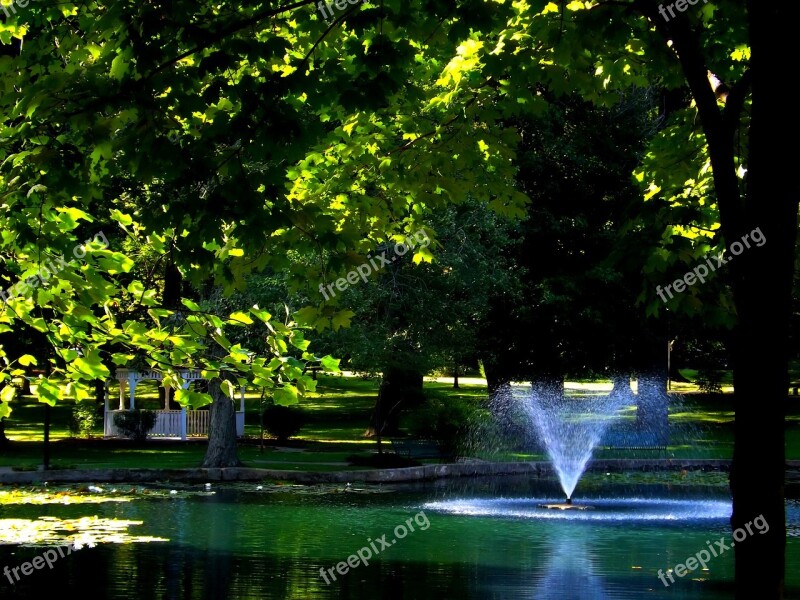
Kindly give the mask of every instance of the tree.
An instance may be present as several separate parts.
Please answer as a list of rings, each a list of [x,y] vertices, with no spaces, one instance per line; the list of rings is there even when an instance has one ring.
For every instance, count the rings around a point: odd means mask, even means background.
[[[257,306],[222,317],[204,311],[190,298],[181,298],[184,280],[202,286],[210,280],[230,291],[252,270],[286,268],[289,248],[329,250],[341,267],[373,243],[415,226],[417,195],[407,196],[397,185],[421,191],[428,180],[409,181],[401,164],[392,165],[391,150],[408,152],[412,118],[396,116],[423,93],[400,66],[412,55],[412,45],[398,33],[391,36],[394,49],[376,68],[374,52],[360,52],[357,62],[340,62],[337,44],[319,44],[330,31],[313,12],[300,29],[291,13],[312,3],[304,1],[278,8],[183,2],[173,6],[96,2],[88,5],[58,6],[33,5],[7,18],[0,40],[9,46],[2,57],[3,144],[0,189],[5,206],[14,211],[4,224],[16,234],[2,239],[0,253],[12,264],[7,284],[31,279],[45,264],[90,233],[89,222],[113,228],[110,246],[90,245],[77,272],[65,273],[58,286],[12,301],[1,317],[3,331],[25,326],[44,333],[56,353],[52,375],[38,386],[39,399],[52,404],[62,397],[86,398],[89,382],[110,376],[109,364],[125,365],[136,355],[165,372],[180,404],[198,406],[213,401],[209,395],[182,391],[178,367],[201,367],[229,398],[235,386],[230,376],[274,389],[277,402],[292,402],[313,384],[303,372],[304,361],[314,360],[295,320],[283,326]],[[123,251],[120,234],[148,246],[169,265],[163,289],[154,289],[129,274],[136,263]],[[255,358],[246,348],[229,342],[225,329],[253,324],[253,318],[267,325],[270,356]],[[319,328],[349,323],[348,315],[322,306],[303,311],[298,318]],[[390,105],[396,99],[380,149],[375,148],[374,123],[363,110]],[[366,89],[362,84],[394,63],[397,72]],[[380,21],[370,17],[371,38],[384,50]],[[307,269],[293,274],[296,281],[313,282],[324,274]],[[476,151],[458,163],[461,170],[475,163],[503,162],[481,159]],[[427,196],[432,208],[451,202],[439,190]],[[286,356],[289,344],[302,345],[302,361]],[[356,43],[356,32],[343,28],[340,42]],[[449,130],[421,138],[427,143],[439,143]],[[417,11],[414,17],[432,27],[438,20]],[[213,446],[216,433],[231,430],[226,424],[211,429]],[[145,316],[123,320],[129,312],[146,312]],[[391,173],[375,185],[377,170]],[[414,70],[424,72],[427,64],[410,62]],[[491,177],[475,186],[488,191]],[[324,62],[324,77],[311,72]],[[441,182],[452,189],[453,175]],[[431,260],[424,252],[415,258]]]
[[[617,108],[599,109],[575,96],[559,98],[543,89],[548,104],[539,115],[516,119],[522,141],[517,150],[518,185],[531,199],[529,214],[518,229],[519,243],[512,255],[519,288],[513,295],[506,289],[494,288],[493,301],[497,309],[481,326],[482,354],[493,391],[499,385],[494,381],[529,380],[548,393],[561,395],[565,376],[647,371],[653,368],[635,361],[647,330],[655,327],[654,323],[644,323],[644,309],[635,307],[637,295],[641,294],[641,264],[629,259],[628,253],[618,251],[623,230],[637,228],[635,249],[657,245],[661,232],[642,223],[638,190],[630,175],[653,127],[648,93],[632,92]]]
[[[788,40],[800,10],[796,3],[763,3],[748,1],[744,12],[741,3],[722,1],[695,7],[666,21],[659,12],[659,2],[646,0],[519,4],[505,29],[486,36],[476,35],[461,47],[470,58],[453,65],[443,97],[454,103],[465,102],[488,81],[503,81],[498,92],[508,111],[544,102],[531,80],[555,93],[576,91],[604,106],[618,102],[618,91],[634,86],[646,87],[656,81],[666,89],[689,88],[693,104],[674,116],[676,126],[660,132],[639,175],[648,191],[646,199],[660,197],[672,202],[711,202],[719,211],[720,233],[729,246],[759,228],[769,242],[763,248],[749,251],[728,266],[737,315],[736,335],[732,347],[737,406],[734,459],[731,482],[734,504],[732,527],[738,527],[761,514],[771,524],[769,533],[736,544],[737,595],[742,598],[754,596],[778,598],[782,595],[785,558],[784,459],[784,424],[788,350],[787,343],[798,205],[798,183],[789,177],[791,156],[770,141],[770,132],[780,131],[791,140],[798,130],[798,117],[786,109],[781,73]],[[698,247],[719,245],[721,240],[714,231],[698,240]],[[653,298],[650,310],[658,312],[661,301]],[[701,136],[695,127],[695,119],[703,130]]]
[[[328,27],[311,8],[312,0],[282,5],[180,2],[33,5],[5,21],[0,40],[9,46],[2,57],[0,197],[8,211],[0,251],[15,277],[28,278],[87,233],[86,223],[110,218],[125,235],[141,236],[157,248],[176,246],[174,262],[189,282],[236,286],[251,269],[291,267],[287,249],[297,247],[329,253],[332,269],[305,267],[294,274],[298,287],[328,283],[326,276],[363,263],[366,253],[400,233],[417,231],[429,214],[471,196],[504,215],[521,216],[527,197],[514,187],[513,155],[519,139],[508,119],[534,113],[548,103],[541,90],[563,97],[577,92],[598,105],[613,106],[630,86],[688,89],[693,99],[653,141],[638,173],[649,201],[706,204],[719,214],[719,227],[698,236],[697,230],[670,232],[691,238],[696,251],[734,243],[759,227],[769,242],[728,265],[738,321],[732,349],[738,409],[733,473],[734,527],[763,513],[771,530],[736,545],[738,592],[743,597],[766,586],[771,597],[781,596],[785,555],[783,421],[788,331],[799,185],[788,177],[791,157],[768,138],[776,130],[793,139],[799,123],[785,107],[783,67],[786,42],[800,10],[796,3],[718,2],[701,4],[665,21],[655,0],[412,3],[390,0],[353,6]],[[145,351],[156,365],[176,365],[195,355],[195,334],[179,323],[169,330],[155,291],[131,281],[118,285],[133,264],[123,253],[94,246],[80,272],[61,279],[58,287],[11,303],[0,319],[3,328],[29,327],[46,333],[57,353],[53,378],[40,387],[40,398],[53,403],[60,393],[82,395],[87,382],[109,375],[103,364],[112,344]],[[260,377],[220,330],[237,322],[194,312],[191,327],[206,327],[229,361],[202,360],[210,374],[225,370]],[[320,330],[349,324],[349,314],[322,302],[298,312],[298,321]],[[118,323],[113,316],[119,303],[147,304],[149,323]],[[276,353],[281,355],[288,332],[275,332]],[[295,386],[292,371],[273,386]],[[654,314],[663,309],[654,293],[649,306]]]
[[[475,360],[479,329],[488,309],[488,297],[498,288],[503,289],[516,285],[510,265],[504,253],[513,242],[508,235],[513,223],[496,215],[481,202],[467,200],[431,216],[425,230],[436,233],[435,242],[426,241],[421,234],[409,240],[410,244],[431,245],[436,254],[436,263],[418,262],[395,256],[394,246],[379,247],[391,264],[331,299],[352,313],[352,326],[322,336],[319,342],[324,351],[346,358],[352,369],[383,375],[369,432],[393,435],[398,431],[400,414],[404,410],[418,408],[424,400],[422,391],[423,375],[436,368],[451,366],[455,361]]]

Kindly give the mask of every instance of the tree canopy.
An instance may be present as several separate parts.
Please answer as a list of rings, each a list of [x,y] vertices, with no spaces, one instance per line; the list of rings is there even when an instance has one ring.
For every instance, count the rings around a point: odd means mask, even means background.
[[[10,4],[0,25],[0,196],[5,228],[0,239],[0,279],[16,292],[0,312],[0,334],[44,335],[52,348],[36,393],[43,402],[88,396],[92,383],[139,355],[180,388],[179,367],[199,367],[231,396],[234,378],[271,388],[282,402],[292,402],[314,383],[302,372],[309,360],[336,369],[336,359],[311,354],[307,332],[349,326],[354,315],[338,298],[327,301],[310,292],[362,263],[375,248],[427,227],[433,244],[415,249],[411,265],[434,261],[438,240],[434,216],[466,201],[482,203],[502,217],[524,218],[531,201],[541,200],[543,178],[519,185],[520,121],[543,116],[553,104],[578,97],[603,109],[618,106],[636,88],[661,93],[660,121],[634,172],[656,224],[662,224],[662,245],[644,252],[643,274],[657,281],[760,226],[770,243],[733,264],[727,277],[734,294],[721,287],[706,301],[693,291],[669,302],[670,308],[738,326],[732,347],[740,404],[734,465],[734,523],[744,523],[765,501],[771,525],[783,515],[780,389],[787,383],[788,328],[796,239],[798,184],[787,180],[792,160],[768,141],[773,130],[792,135],[800,128],[794,117],[781,121],[784,46],[799,11],[795,6],[726,0],[700,3],[667,21],[655,0],[461,0],[378,0],[349,5],[326,22],[313,1],[255,2],[123,1]],[[308,306],[277,319],[257,306],[219,315],[192,290],[241,290],[251,272],[285,273],[289,292],[307,294]],[[736,574],[755,586],[755,573],[765,574],[773,591],[781,588],[783,555],[778,543],[786,529],[775,526],[767,536],[744,543],[736,552],[754,562]],[[7,415],[14,392],[8,379],[39,361],[29,353],[5,356],[0,416]],[[102,233],[109,244],[88,243],[84,254],[43,285],[35,284],[42,268]],[[265,338],[259,354],[234,341],[230,329],[258,324]],[[747,368],[769,378],[767,395],[776,401],[759,411],[748,404],[760,389]],[[640,298],[654,317],[663,318],[665,307],[650,285]],[[178,401],[196,406],[212,401],[208,395],[182,392]],[[759,427],[774,434],[765,446],[753,434]],[[770,280],[766,267],[775,265],[780,275]],[[779,332],[773,346],[763,332]]]

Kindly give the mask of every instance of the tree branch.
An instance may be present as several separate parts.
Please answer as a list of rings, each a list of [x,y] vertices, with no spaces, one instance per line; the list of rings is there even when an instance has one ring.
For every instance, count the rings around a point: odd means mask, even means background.
[[[726,100],[726,105],[723,116],[724,125],[729,130],[729,134],[733,135],[738,125],[744,106],[746,98],[751,86],[752,78],[751,70],[747,70],[736,84],[731,89]]]
[[[306,5],[314,3],[314,0],[300,0],[291,4],[283,5],[277,8],[264,10],[252,16],[225,27],[218,32],[210,36],[202,43],[182,53],[157,67],[147,75],[142,78],[145,80],[149,79],[169,67],[195,53],[207,48],[220,41],[229,35],[253,25],[266,18],[276,16],[281,13]]]
[[[727,126],[717,100],[717,95],[710,79],[699,36],[685,16],[667,21],[660,17],[657,4],[646,0],[634,0],[638,11],[652,22],[664,41],[675,51],[688,85],[696,104],[703,130],[706,136],[712,167],[716,193],[719,204],[722,227],[725,237],[734,238],[739,237],[743,216],[743,209],[736,171],[733,131]]]

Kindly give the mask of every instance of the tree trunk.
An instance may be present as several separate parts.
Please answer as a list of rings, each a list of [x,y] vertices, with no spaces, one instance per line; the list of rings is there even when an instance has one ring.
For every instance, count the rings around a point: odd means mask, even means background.
[[[5,446],[11,442],[6,435],[5,430],[5,424],[6,418],[0,418],[0,446]]]
[[[213,400],[211,408],[208,443],[208,448],[202,466],[206,468],[225,467],[235,467],[241,465],[237,453],[236,439],[235,408],[233,402],[221,391],[221,379],[214,379],[209,382],[209,391]]]
[[[666,367],[663,372],[639,377],[638,382],[636,426],[637,430],[655,435],[661,444],[667,445],[669,438],[668,408],[669,398],[667,391]]]
[[[488,360],[484,360],[484,371],[487,382],[488,395],[491,400],[501,393],[508,393],[511,379],[507,374],[500,369],[496,367],[494,361]]]
[[[783,597],[785,562],[785,419],[788,378],[788,336],[800,182],[794,175],[796,159],[790,148],[800,134],[800,119],[791,107],[786,75],[787,46],[800,19],[800,2],[747,1],[751,58],[749,71],[752,99],[746,197],[741,201],[735,154],[741,114],[748,89],[745,77],[734,84],[727,98],[724,114],[719,109],[718,100],[708,81],[708,69],[697,33],[685,19],[673,19],[666,24],[658,16],[657,3],[640,2],[639,7],[676,51],[699,112],[700,120],[707,139],[724,240],[729,247],[758,228],[767,242],[758,248],[752,242],[724,268],[733,275],[735,304],[738,321],[732,346],[735,404],[734,454],[731,476],[733,503],[732,526],[735,532],[761,515],[770,526],[766,534],[747,535],[736,543],[736,598],[779,599]],[[776,135],[783,143],[774,143]]]
[[[459,389],[459,367],[457,361],[454,365],[454,377],[453,388],[455,389]]]
[[[50,466],[50,436],[51,414],[51,408],[49,404],[44,404],[44,425],[43,448],[43,470],[49,470]]]
[[[666,336],[656,333],[646,333],[644,343],[640,351],[641,361],[638,382],[636,426],[638,430],[655,434],[661,442],[666,443],[669,438],[667,381],[668,381],[667,348],[668,341]]]
[[[374,409],[373,422],[373,430],[377,446],[377,452],[380,457],[383,453],[382,437],[383,425],[381,410],[382,405],[381,394],[383,387],[382,384],[379,389],[378,396]]]
[[[379,432],[383,436],[396,436],[399,432],[399,420],[401,411],[407,408],[418,406],[424,402],[423,385],[423,374],[413,370],[388,366],[384,371],[379,394],[377,399],[366,435],[370,438]]]
[[[668,367],[668,386],[670,382],[691,383],[690,380],[685,377],[680,373],[678,361],[675,360],[676,351],[675,350],[677,339],[674,339],[669,342],[670,346],[669,362]]]
[[[616,374],[611,377],[613,386],[609,395],[613,397],[621,396],[633,398],[633,392],[630,383],[630,373],[625,373],[623,374]]]
[[[782,298],[786,292],[778,279],[760,276],[770,272],[769,261],[755,260],[762,266],[754,272],[748,267],[745,274],[753,287],[744,287],[737,296],[739,322],[734,347],[734,364],[735,412],[733,464],[730,477],[733,500],[732,528],[738,529],[762,514],[770,528],[766,534],[749,536],[736,545],[736,584],[737,598],[782,598],[785,562],[785,517],[784,494],[785,460],[784,437],[785,410],[788,375],[786,344],[788,321],[775,306],[777,298]],[[769,242],[779,244],[776,235]]]
[[[732,527],[737,530],[761,515],[770,527],[766,534],[747,535],[736,543],[736,598],[778,599],[783,597],[786,529],[784,496],[786,391],[788,386],[788,341],[800,182],[794,175],[796,158],[780,144],[775,144],[774,135],[793,142],[800,133],[800,121],[795,111],[786,109],[785,80],[786,41],[800,18],[797,2],[771,3],[749,0],[752,83],[752,114],[745,211],[748,227],[759,227],[766,241],[763,246],[746,249],[732,261],[735,278],[735,295],[738,323],[733,345],[735,404],[735,440],[731,482],[733,501]],[[749,231],[724,232],[729,246]]]

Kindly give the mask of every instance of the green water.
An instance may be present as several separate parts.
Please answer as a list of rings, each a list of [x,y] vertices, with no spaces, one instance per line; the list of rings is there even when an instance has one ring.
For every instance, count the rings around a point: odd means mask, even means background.
[[[526,497],[552,494],[553,486],[509,480],[499,482],[465,481],[385,488],[389,493],[331,493],[315,495],[258,491],[255,484],[212,485],[213,494],[94,505],[31,505],[4,507],[1,518],[74,518],[92,516],[143,521],[129,533],[167,538],[168,542],[108,544],[82,549],[12,584],[4,576],[0,580],[0,596],[26,598],[54,597],[68,593],[94,598],[298,598],[497,598],[559,599],[732,598],[733,552],[711,559],[707,571],[695,571],[666,588],[657,577],[658,570],[670,568],[706,547],[706,541],[731,536],[725,519],[636,522],[627,521],[589,522],[448,514],[427,507],[429,502],[462,498]],[[800,504],[789,501],[790,541],[787,597],[800,597],[797,567],[800,562]],[[16,566],[43,553],[43,548],[4,546],[0,548],[0,566]],[[379,553],[342,576],[335,566],[364,547]],[[697,490],[654,489],[651,485],[644,493],[665,498],[699,494]],[[319,569],[333,568],[336,580],[326,584]],[[606,489],[605,494],[642,493],[642,489]],[[376,541],[385,534],[387,547]]]

